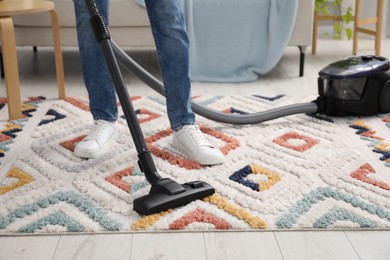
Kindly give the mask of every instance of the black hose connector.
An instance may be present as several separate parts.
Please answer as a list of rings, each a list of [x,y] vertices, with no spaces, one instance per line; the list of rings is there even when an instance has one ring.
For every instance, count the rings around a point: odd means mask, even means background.
[[[317,99],[312,101],[312,103],[316,104],[318,108],[317,113],[326,113],[326,101],[322,96],[318,96],[320,97],[317,97]]]
[[[110,38],[111,38],[108,30],[104,22],[102,17],[99,15],[93,15],[90,20],[97,42],[100,42],[104,40],[110,40]]]
[[[95,37],[98,43],[99,43],[104,40],[109,40],[111,39],[107,26],[106,26],[102,17],[99,12],[95,2],[94,0],[85,0],[91,17],[90,20],[91,25],[95,35]]]

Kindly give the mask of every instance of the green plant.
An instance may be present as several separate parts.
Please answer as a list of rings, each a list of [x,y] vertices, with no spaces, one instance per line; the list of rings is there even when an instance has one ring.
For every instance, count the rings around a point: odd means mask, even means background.
[[[331,7],[338,12],[342,19],[333,23],[333,27],[336,39],[342,39],[344,29],[348,40],[352,39],[353,33],[352,29],[346,26],[353,20],[353,9],[351,5],[345,7],[343,4],[343,0],[315,0],[315,12],[325,14],[323,15],[331,16],[332,14],[329,9],[329,3],[332,2]]]

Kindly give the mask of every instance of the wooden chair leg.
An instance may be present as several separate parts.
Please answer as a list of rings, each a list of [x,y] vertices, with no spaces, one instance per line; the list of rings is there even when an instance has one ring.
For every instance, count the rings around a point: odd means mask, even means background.
[[[381,50],[381,45],[383,14],[383,0],[377,0],[377,5],[376,16],[364,19],[360,19],[360,15],[361,9],[360,0],[356,0],[355,9],[355,19],[353,41],[353,54],[356,55],[358,50],[358,34],[359,32],[374,36],[375,38],[375,54],[380,56]],[[375,24],[375,30],[369,29],[364,26],[370,24]]]
[[[355,55],[357,54],[358,44],[358,33],[360,25],[360,0],[356,0],[355,3],[355,7],[354,24],[353,41],[353,55]]]
[[[23,117],[21,108],[20,87],[18,64],[16,50],[16,45],[13,22],[11,17],[0,17],[0,33],[2,41],[2,51],[5,73],[5,79],[6,93],[8,102],[8,106],[9,120],[19,119]]]
[[[53,33],[53,38],[55,53],[55,57],[56,71],[59,96],[60,99],[65,99],[66,95],[65,93],[65,89],[63,61],[62,53],[61,40],[59,23],[58,16],[57,12],[53,9],[50,12],[52,21]]]
[[[383,13],[383,0],[378,0],[377,3],[377,13],[376,11],[377,18],[376,25],[375,44],[375,51],[378,56],[381,54],[381,43],[382,31]]]

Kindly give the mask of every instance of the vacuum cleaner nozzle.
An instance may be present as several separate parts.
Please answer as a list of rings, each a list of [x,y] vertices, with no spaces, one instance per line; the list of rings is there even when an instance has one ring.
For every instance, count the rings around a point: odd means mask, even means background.
[[[390,112],[390,65],[388,59],[380,56],[357,56],[335,62],[322,69],[319,73],[318,86],[319,98],[315,101],[319,107],[319,111],[331,116],[364,116],[379,113],[386,113]]]
[[[183,189],[183,190],[173,194],[169,194],[166,192],[164,192],[153,190],[156,186],[155,184],[148,195],[138,198],[133,201],[133,209],[137,212],[142,215],[147,215],[151,214],[158,213],[165,210],[178,207],[199,199],[202,199],[215,193],[215,189],[210,185],[204,182],[200,181],[192,181],[178,186]],[[170,179],[162,179],[163,184],[162,187],[169,187],[170,183],[175,186],[178,184]]]

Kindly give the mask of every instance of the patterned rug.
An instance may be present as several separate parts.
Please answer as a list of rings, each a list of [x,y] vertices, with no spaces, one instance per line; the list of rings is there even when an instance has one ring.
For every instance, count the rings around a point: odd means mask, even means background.
[[[148,193],[150,186],[137,166],[137,155],[123,115],[118,121],[119,134],[106,154],[96,159],[85,160],[75,157],[72,153],[75,143],[85,136],[92,122],[87,102],[72,97],[65,100],[46,100],[42,97],[27,99],[24,107],[26,118],[15,121],[0,121],[0,234],[39,233],[90,232],[168,231],[177,230],[195,231],[216,230],[242,230],[357,229],[361,228],[390,229],[390,114],[359,118],[334,118],[303,114],[286,117],[255,125],[234,126],[215,122],[198,116],[198,121],[205,136],[225,154],[227,159],[224,164],[210,167],[205,167],[182,157],[180,153],[170,146],[172,136],[165,110],[165,100],[161,96],[148,97],[131,97],[148,145],[160,174],[182,183],[194,180],[202,180],[212,185],[217,190],[214,195],[178,208],[147,216],[141,216],[132,210],[134,199]],[[288,104],[311,101],[309,98],[279,96],[267,97],[254,95],[250,96],[199,96],[194,98],[197,102],[227,113],[250,113]],[[0,112],[5,118],[7,107],[4,98],[0,100]]]

